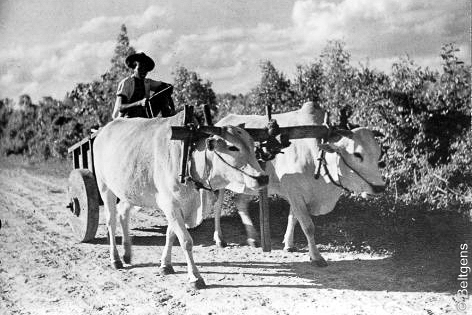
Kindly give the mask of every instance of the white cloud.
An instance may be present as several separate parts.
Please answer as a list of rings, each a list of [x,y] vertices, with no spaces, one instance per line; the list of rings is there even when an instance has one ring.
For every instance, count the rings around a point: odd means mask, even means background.
[[[249,61],[253,60],[256,64],[262,59],[268,59],[280,53],[286,55],[296,42],[290,38],[290,31],[284,30],[276,29],[271,25],[259,25],[253,29],[246,29],[240,28],[225,30],[210,29],[206,33],[199,35],[182,36],[177,42],[177,46],[176,51],[184,56],[194,55],[198,62],[207,66],[221,66],[226,67],[230,64],[234,64],[240,60]]]
[[[389,71],[393,62],[406,53],[421,66],[439,65],[438,57],[441,45],[450,42],[456,42],[461,50],[459,57],[469,62],[470,50],[466,29],[468,24],[466,0],[449,0],[438,2],[423,0],[335,0],[304,0],[294,2],[291,18],[291,23],[284,27],[278,27],[274,24],[262,23],[253,27],[224,27],[220,24],[198,32],[177,33],[178,15],[172,20],[171,7],[151,6],[140,14],[92,18],[75,29],[64,33],[57,42],[29,47],[19,46],[0,50],[0,97],[17,95],[23,92],[30,93],[34,100],[48,94],[61,99],[77,82],[90,82],[105,71],[112,56],[117,33],[122,23],[127,24],[132,46],[139,51],[144,51],[156,60],[157,68],[150,75],[165,80],[172,80],[171,72],[177,63],[185,66],[213,82],[216,92],[244,92],[255,85],[260,76],[259,64],[261,60],[271,60],[277,68],[289,75],[295,71],[295,65],[316,60],[329,39],[343,39],[355,62],[370,59],[370,64],[384,71]],[[165,27],[158,26],[156,22],[164,23]]]
[[[156,22],[157,20],[161,21],[163,17],[167,16],[166,14],[167,10],[163,7],[159,6],[151,6],[143,12],[145,13],[125,16],[100,16],[84,22],[80,28],[73,31],[77,34],[84,35],[88,35],[108,33],[110,29],[116,32],[116,31],[123,23],[129,27],[139,29],[143,29],[157,27]]]
[[[245,92],[252,86],[254,86],[259,77],[259,61],[267,59],[287,59],[287,55],[296,43],[291,37],[291,29],[277,29],[271,24],[261,24],[253,28],[210,28],[198,34],[182,34],[178,36],[172,32],[164,30],[161,34],[154,32],[145,34],[131,43],[140,50],[144,50],[157,59],[162,65],[166,67],[168,71],[161,71],[159,64],[157,68],[161,79],[171,79],[170,73],[174,65],[182,65],[198,73],[204,78],[208,79],[214,83],[214,87],[218,91]],[[242,88],[245,90],[236,90]]]
[[[166,7],[162,6],[150,5],[152,6],[148,7],[142,15],[138,15],[127,17],[127,23],[136,27],[141,28],[152,27],[156,25],[156,21],[162,21],[165,17],[165,20],[169,20],[170,16],[169,11]]]
[[[116,38],[117,33],[123,23],[134,29],[146,32],[157,29],[155,20],[162,21],[167,9],[151,5],[143,14],[125,16],[103,17],[96,17],[84,22],[79,28],[71,30],[58,37],[58,41],[34,46],[17,46],[7,49],[0,50],[0,98],[16,96],[22,93],[28,93],[35,101],[46,95],[60,99],[79,82],[89,82],[97,78],[108,69],[116,42],[110,39]],[[144,38],[150,46],[152,42],[151,37],[157,38],[154,42],[167,37],[172,32],[159,30]],[[145,50],[150,47],[138,42],[138,46]]]
[[[159,29],[159,23],[165,22],[171,20],[167,7],[151,5],[143,13],[137,14],[110,16],[98,16],[83,22],[79,27],[70,30],[61,35],[60,38],[64,41],[71,43],[92,42],[96,42],[96,43],[108,41],[116,38],[120,29],[123,24],[127,26],[129,36],[140,36],[146,33],[153,32]]]
[[[170,29],[159,29],[154,31],[146,33],[140,36],[135,40],[131,40],[131,45],[138,51],[152,52],[152,56],[156,58],[156,57],[161,56],[171,48],[174,40],[174,32]]]
[[[8,65],[2,68],[0,80],[0,87],[3,91],[7,90],[12,92],[0,97],[5,97],[27,93],[31,95],[34,101],[44,96],[51,96],[62,99],[67,91],[71,89],[77,82],[87,82],[98,78],[98,75],[106,71],[113,52],[114,45],[112,41],[100,43],[92,43],[84,42],[76,44],[64,42],[48,45],[28,47],[16,47],[11,50],[4,50],[0,56],[0,64]]]
[[[377,0],[373,2],[365,0],[345,0],[333,2],[307,0],[295,2],[292,14],[294,28],[294,35],[305,42],[305,51],[321,45],[330,39],[340,39],[345,40],[355,53],[362,52],[366,54],[374,52],[376,58],[384,57],[402,53],[412,53],[421,55],[429,53],[434,49],[433,53],[439,52],[441,44],[456,40],[466,40],[465,34],[461,37],[457,38],[457,31],[450,31],[459,24],[465,29],[467,25],[466,18],[467,4],[465,0],[456,1],[452,0],[437,2],[422,0]]]

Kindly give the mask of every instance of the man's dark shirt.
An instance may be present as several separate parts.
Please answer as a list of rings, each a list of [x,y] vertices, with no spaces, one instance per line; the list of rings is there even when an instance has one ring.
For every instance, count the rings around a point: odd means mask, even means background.
[[[134,77],[135,84],[134,86],[134,90],[133,94],[129,100],[125,100],[128,104],[136,102],[142,100],[145,96],[145,89],[144,80]],[[136,106],[123,110],[124,117],[130,118],[137,117],[147,117],[146,112],[144,107],[140,106]]]

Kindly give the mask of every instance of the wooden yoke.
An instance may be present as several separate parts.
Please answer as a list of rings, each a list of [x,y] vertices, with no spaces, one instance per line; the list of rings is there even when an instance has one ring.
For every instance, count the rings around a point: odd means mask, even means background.
[[[311,125],[284,127],[279,127],[276,121],[272,119],[272,114],[270,104],[266,108],[266,114],[268,118],[268,127],[264,128],[247,128],[245,129],[258,144],[256,150],[256,154],[262,169],[265,169],[266,162],[272,159],[291,143],[287,140],[293,139],[312,138],[327,139],[330,133],[329,116],[325,115],[325,121],[323,125]],[[204,113],[207,126],[196,126],[193,122],[193,107],[185,105],[184,126],[172,126],[171,140],[179,140],[183,141],[182,148],[181,173],[181,182],[184,183],[187,175],[187,161],[191,144],[199,139],[207,137],[212,134],[221,134],[221,128],[213,126],[210,110],[208,106],[204,106]],[[259,191],[260,209],[260,221],[261,245],[264,252],[271,252],[271,247],[268,196],[268,189],[264,188]],[[319,158],[324,157],[320,154]]]
[[[187,163],[190,145],[192,141],[193,133],[191,132],[185,135],[187,136],[181,140],[183,140],[182,146],[181,163],[181,168],[180,181],[181,183],[185,183],[186,176],[187,170]],[[188,105],[184,105],[184,120],[183,122],[184,126],[187,126],[192,122],[193,118],[193,112],[194,108]]]
[[[266,162],[274,158],[278,154],[283,153],[282,150],[290,145],[289,139],[316,138],[326,139],[329,135],[330,130],[329,125],[329,117],[325,115],[325,120],[324,125],[320,126],[311,125],[303,126],[286,127],[280,128],[272,118],[271,105],[266,106],[266,114],[268,118],[268,127],[264,129],[245,129],[252,136],[255,141],[259,142],[256,152],[261,168],[265,170]],[[270,227],[268,193],[268,188],[259,190],[260,229],[261,239],[261,246],[264,252],[271,252]]]
[[[203,107],[204,112],[204,116],[205,120],[207,126],[213,126],[212,117],[211,118],[211,113],[209,105],[205,104]]]
[[[270,252],[271,250],[270,220],[269,214],[269,210],[268,187],[259,190],[259,211],[260,225],[261,245],[263,252]],[[271,106],[267,104],[266,109],[266,114],[268,118],[268,122],[270,123],[272,119]],[[259,163],[264,172],[266,168],[266,161],[259,159]],[[262,147],[257,149],[262,150]],[[259,144],[262,145],[262,142]]]
[[[194,110],[194,106],[184,105],[184,117],[183,126],[171,126],[171,140],[179,140],[183,141],[182,146],[181,163],[180,182],[185,183],[187,176],[187,163],[192,144],[202,138],[207,138],[210,134],[214,134],[218,135],[221,134],[221,127],[214,127],[212,122],[210,110],[208,106],[204,104],[204,111],[205,119],[208,125],[209,126],[199,126],[195,125],[193,120]]]
[[[316,138],[320,138],[322,139],[327,137],[329,133],[329,127],[322,125],[300,125],[302,126],[279,127],[280,134],[286,137],[286,139],[291,139]],[[267,129],[268,128],[244,128],[250,134],[254,141],[259,142],[266,141],[270,138]]]
[[[318,163],[314,176],[315,179],[319,179],[321,170],[321,167],[323,163],[325,155],[325,151],[324,150],[320,150],[319,155],[317,159]],[[326,126],[324,127],[328,128],[328,134],[324,137],[321,138],[321,143],[325,143],[327,140],[329,136],[330,127],[329,124],[329,114],[330,113],[326,112],[324,117],[324,121],[323,126]]]

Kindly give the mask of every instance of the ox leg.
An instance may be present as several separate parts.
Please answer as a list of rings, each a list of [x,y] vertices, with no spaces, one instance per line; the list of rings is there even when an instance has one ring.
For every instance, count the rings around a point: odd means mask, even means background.
[[[118,215],[122,229],[123,236],[122,243],[124,250],[123,261],[127,264],[131,264],[131,255],[132,257],[131,248],[132,244],[129,232],[129,218],[132,207],[128,202],[121,201],[117,206]]]
[[[300,224],[305,235],[307,239],[309,249],[310,259],[315,266],[323,267],[327,266],[327,262],[325,260],[321,255],[316,245],[314,237],[315,226],[309,213],[306,205],[301,198],[300,200],[290,200],[291,208],[295,216]]]
[[[294,246],[294,232],[297,221],[292,211],[290,211],[288,218],[286,233],[285,233],[283,242],[284,244],[284,250],[290,252],[294,252],[298,249]]]
[[[195,264],[192,251],[193,245],[193,241],[190,234],[185,227],[183,218],[180,213],[179,217],[170,218],[169,225],[176,234],[184,253],[187,263],[189,282],[189,284],[192,289],[201,289],[206,287],[205,283],[198,270]]]
[[[115,235],[116,233],[116,206],[117,198],[112,192],[105,188],[100,190],[102,198],[104,203],[104,207],[106,218],[106,223],[108,232],[109,240],[109,245],[111,265],[116,269],[120,269],[124,267],[120,259],[116,245]]]
[[[246,230],[247,236],[247,242],[249,246],[255,247],[259,246],[258,242],[259,238],[259,234],[254,227],[253,223],[249,215],[249,204],[252,199],[252,195],[237,194],[234,200],[236,206],[238,210],[238,214],[239,214]]]
[[[162,275],[166,275],[175,273],[175,272],[172,266],[172,260],[171,262],[172,256],[172,249],[174,241],[175,241],[176,235],[173,231],[171,226],[170,225],[167,227],[166,236],[166,242],[162,253],[161,260],[161,265],[159,269],[159,273]]]
[[[215,242],[217,247],[222,248],[226,247],[227,243],[224,241],[221,229],[221,223],[220,221],[221,217],[221,213],[224,199],[224,195],[225,191],[224,189],[218,191],[218,197],[215,207],[214,205],[215,216],[214,220],[215,224],[215,229],[213,238]]]

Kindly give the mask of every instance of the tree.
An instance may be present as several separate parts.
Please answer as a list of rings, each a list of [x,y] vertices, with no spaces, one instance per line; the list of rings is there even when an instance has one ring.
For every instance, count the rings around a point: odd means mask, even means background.
[[[251,109],[249,94],[244,95],[242,94],[234,95],[229,93],[217,94],[218,111],[218,115],[217,120],[222,118],[229,114],[245,114],[250,107]]]
[[[132,74],[133,70],[127,67],[125,63],[126,57],[132,54],[136,53],[136,51],[130,44],[129,39],[127,33],[127,29],[124,23],[121,27],[120,33],[117,38],[117,44],[114,51],[114,54],[111,60],[111,66],[109,70],[105,75],[110,79],[117,80],[121,80],[124,76]]]
[[[78,109],[78,113],[85,118],[84,123],[86,130],[92,127],[102,126],[111,120],[111,116],[116,97],[116,91],[119,81],[133,72],[127,67],[124,62],[127,56],[135,52],[134,48],[130,46],[126,26],[123,24],[117,38],[117,42],[109,70],[101,76],[100,80],[95,80],[89,83],[80,83],[68,94],[66,98],[73,102]]]
[[[27,94],[21,94],[19,98],[18,103],[20,107],[20,108],[24,110],[29,108],[30,107],[34,106],[32,102],[31,97]]]
[[[470,65],[466,66],[456,55],[459,50],[452,44],[447,44],[442,47],[440,56],[442,57],[443,73],[439,80],[439,85],[437,95],[437,106],[445,111],[455,110],[471,114],[471,98],[469,97],[471,94],[471,76]]]
[[[38,134],[37,127],[38,123],[37,106],[32,103],[29,95],[24,94],[20,96],[19,102],[22,102],[19,110],[14,110],[9,114],[7,122],[3,131],[4,136],[1,140],[1,150],[7,154],[24,154],[31,155],[30,148],[32,143],[34,143],[34,139]]]
[[[200,122],[203,122],[203,118],[202,105],[209,105],[212,116],[216,118],[217,110],[216,96],[212,88],[212,84],[209,80],[204,81],[195,71],[191,71],[180,65],[174,72],[174,90],[173,97],[176,102],[176,110],[180,110],[186,105],[191,105],[195,106],[196,115]]]
[[[352,115],[350,118],[350,123],[375,128],[384,132],[388,131],[389,127],[395,124],[395,120],[388,114],[392,109],[392,104],[386,101],[385,94],[388,89],[390,80],[385,73],[370,69],[366,66],[361,66],[361,68],[355,71],[352,83],[354,87],[353,89],[354,95],[351,99],[352,110]]]
[[[1,99],[0,102],[0,138],[3,136],[4,130],[8,122],[13,110],[11,104],[13,103],[11,99],[5,98],[7,99]]]
[[[77,115],[79,115],[80,119],[86,127],[86,131],[92,128],[96,128],[105,124],[111,119],[111,109],[106,106],[105,94],[103,89],[103,85],[99,80],[95,80],[89,83],[79,83],[72,91],[68,93],[64,103],[68,104],[72,103],[75,109]]]
[[[260,64],[262,75],[259,85],[252,91],[253,101],[252,100],[254,106],[250,109],[248,114],[263,114],[266,106],[271,104],[273,112],[284,112],[292,110],[298,107],[294,98],[294,93],[291,89],[290,80],[287,79],[284,74],[278,71],[270,61],[265,61]]]
[[[117,39],[117,44],[114,51],[114,54],[111,60],[111,67],[106,73],[102,75],[103,95],[103,100],[104,102],[103,107],[107,112],[107,121],[111,120],[111,115],[114,104],[115,103],[117,86],[120,81],[127,76],[132,74],[133,70],[127,67],[125,63],[126,57],[137,52],[136,50],[130,45],[126,26],[123,24]]]
[[[323,89],[321,97],[322,99],[322,107],[329,111],[333,122],[337,123],[343,127],[347,127],[349,118],[352,114],[353,109],[351,104],[355,93],[354,89],[354,76],[355,70],[350,64],[350,53],[345,50],[345,44],[340,41],[329,41],[327,46],[323,50],[321,57],[323,68]]]
[[[33,154],[42,156],[46,159],[50,157],[66,157],[68,153],[66,149],[83,138],[83,132],[82,125],[79,121],[80,117],[74,114],[74,110],[70,103],[64,103],[49,97],[43,97],[38,106],[38,123],[36,127],[37,133],[32,144],[30,146],[30,150]]]
[[[322,62],[317,62],[307,65],[297,65],[296,76],[294,82],[292,86],[292,90],[295,91],[297,103],[300,104],[310,101],[314,102],[316,104],[320,104],[321,100],[321,96],[323,89],[322,85],[323,75]]]

